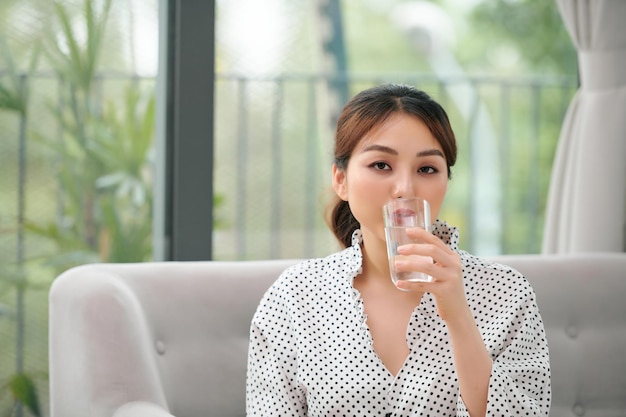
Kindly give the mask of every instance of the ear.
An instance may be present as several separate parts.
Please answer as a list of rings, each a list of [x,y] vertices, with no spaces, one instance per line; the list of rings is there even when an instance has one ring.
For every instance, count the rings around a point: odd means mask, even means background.
[[[348,193],[346,181],[346,173],[344,169],[338,168],[336,164],[333,164],[332,169],[332,181],[333,187],[337,195],[340,199],[344,201],[348,201]]]

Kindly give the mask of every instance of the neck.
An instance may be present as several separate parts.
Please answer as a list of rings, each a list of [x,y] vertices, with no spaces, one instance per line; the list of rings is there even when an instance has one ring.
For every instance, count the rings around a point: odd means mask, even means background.
[[[381,245],[380,240],[373,238],[367,239],[364,233],[364,238],[362,247],[363,261],[363,271],[354,282],[354,287],[361,292],[362,298],[370,300],[374,297],[380,297],[387,298],[398,301],[403,300],[412,303],[413,308],[419,304],[423,293],[419,292],[407,292],[398,290],[391,280],[385,240],[383,240]]]
[[[387,254],[386,241],[378,239],[374,236],[369,236],[364,233],[363,238],[362,252],[363,256],[363,271],[362,275],[368,279],[379,280],[383,283],[393,285],[391,279]]]

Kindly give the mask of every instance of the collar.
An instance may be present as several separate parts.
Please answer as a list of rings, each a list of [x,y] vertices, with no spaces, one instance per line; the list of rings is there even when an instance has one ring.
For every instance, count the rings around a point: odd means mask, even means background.
[[[345,263],[354,277],[362,272],[362,265],[363,257],[361,247],[363,240],[361,229],[357,229],[352,233],[351,246],[344,251],[345,259]],[[457,227],[448,225],[445,221],[437,219],[431,226],[432,233],[439,238],[454,251],[458,251],[458,245],[460,238],[459,230]]]
[[[444,221],[437,219],[431,226],[432,233],[439,238],[454,251],[458,251],[458,245],[460,237],[459,230],[457,227],[449,225]],[[357,247],[360,253],[360,247],[363,241],[362,233],[360,229],[357,229],[352,233],[351,244],[353,248]]]

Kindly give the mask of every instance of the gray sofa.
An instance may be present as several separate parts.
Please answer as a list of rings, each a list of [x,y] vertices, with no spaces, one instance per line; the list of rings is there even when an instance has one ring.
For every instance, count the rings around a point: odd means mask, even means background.
[[[264,291],[293,260],[236,262],[185,262],[126,264],[92,264],[71,269],[57,278],[50,291],[50,392],[52,417],[169,416],[192,417],[245,415],[245,377],[249,322]],[[550,416],[626,416],[626,254],[585,254],[566,256],[519,255],[496,257],[496,261],[513,266],[525,274],[536,290],[548,337],[551,355],[553,396]]]

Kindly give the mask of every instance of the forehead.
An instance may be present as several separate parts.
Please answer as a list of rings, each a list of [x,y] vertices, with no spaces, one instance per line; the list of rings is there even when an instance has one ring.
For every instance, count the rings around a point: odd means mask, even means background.
[[[358,151],[363,149],[374,143],[383,143],[388,146],[412,144],[420,146],[442,149],[441,145],[424,122],[418,117],[414,115],[403,113],[394,113],[381,123],[375,126],[367,133],[363,136],[357,145],[355,150]]]

